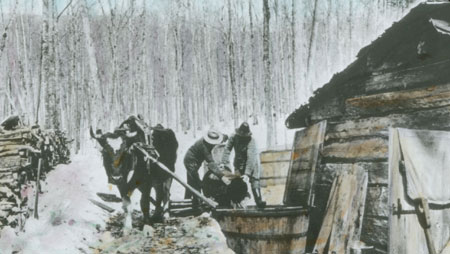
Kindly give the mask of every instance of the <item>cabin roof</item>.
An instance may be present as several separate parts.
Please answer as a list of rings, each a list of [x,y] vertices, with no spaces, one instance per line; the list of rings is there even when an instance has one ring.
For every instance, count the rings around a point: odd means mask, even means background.
[[[360,95],[367,95],[365,79],[384,73],[408,69],[418,68],[432,64],[450,61],[450,3],[433,4],[423,3],[415,7],[403,18],[394,24],[379,37],[369,45],[361,49],[357,55],[357,59],[341,72],[334,75],[328,83],[314,92],[308,103],[300,106],[286,120],[286,127],[292,128],[308,127],[312,111],[322,107],[331,100],[338,100]],[[390,84],[385,84],[387,90]]]

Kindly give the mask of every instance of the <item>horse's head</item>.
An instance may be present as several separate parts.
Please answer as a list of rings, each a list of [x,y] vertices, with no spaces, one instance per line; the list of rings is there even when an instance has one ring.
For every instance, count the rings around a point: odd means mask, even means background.
[[[120,129],[117,130],[112,133],[107,133],[103,134],[99,130],[95,135],[93,132],[91,127],[90,132],[91,136],[101,145],[102,149],[103,163],[110,182],[117,185],[118,184],[125,182],[128,174],[133,168],[135,158],[132,155],[130,150],[133,143],[137,134],[136,132],[127,132],[126,130]]]

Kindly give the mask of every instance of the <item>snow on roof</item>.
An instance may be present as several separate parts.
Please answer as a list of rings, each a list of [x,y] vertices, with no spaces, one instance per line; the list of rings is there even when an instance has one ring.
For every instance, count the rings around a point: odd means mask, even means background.
[[[430,21],[433,25],[437,32],[448,35],[450,35],[450,23],[443,20],[433,19],[431,17]]]
[[[357,60],[352,63],[343,71],[333,76],[330,82],[315,91],[309,102],[295,110],[286,120],[286,127],[292,128],[306,127],[311,110],[320,108],[331,101],[340,101],[355,96],[366,94],[365,81],[372,76],[384,73],[415,68],[450,60],[450,38],[447,33],[450,29],[450,4],[439,5],[423,3],[415,7],[402,19],[394,24],[377,39],[369,45],[361,49],[357,56]]]

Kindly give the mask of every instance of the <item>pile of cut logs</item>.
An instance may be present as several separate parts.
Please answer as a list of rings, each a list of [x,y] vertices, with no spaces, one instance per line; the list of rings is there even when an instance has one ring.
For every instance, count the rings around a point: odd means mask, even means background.
[[[17,227],[22,228],[25,220],[29,215],[30,210],[27,206],[27,196],[22,194],[26,185],[32,183],[36,187],[35,190],[39,190],[39,178],[41,178],[56,165],[62,163],[68,163],[70,154],[68,145],[70,142],[64,137],[64,133],[58,131],[42,130],[37,126],[16,126],[15,128],[7,130],[0,128],[0,229],[6,226]]]

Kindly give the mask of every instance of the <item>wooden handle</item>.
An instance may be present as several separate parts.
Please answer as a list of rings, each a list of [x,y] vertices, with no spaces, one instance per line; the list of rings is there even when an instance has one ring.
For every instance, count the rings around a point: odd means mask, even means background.
[[[143,148],[137,145],[133,146],[138,149],[145,157],[151,160],[167,173],[173,177],[173,178],[196,196],[202,200],[208,205],[213,208],[215,208],[219,205],[216,202],[206,197],[189,185],[181,180],[176,174],[171,171],[163,164],[153,157],[149,155],[147,151]]]

